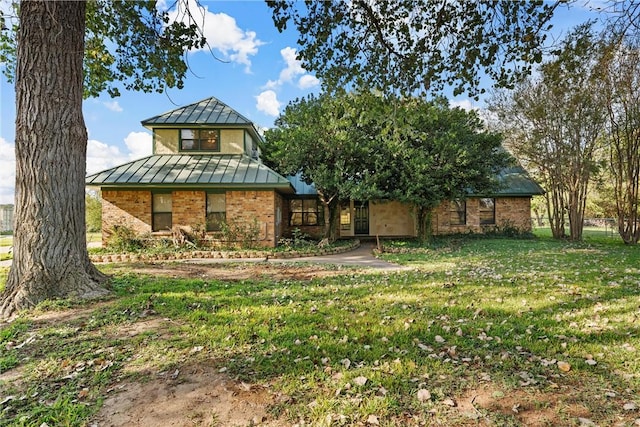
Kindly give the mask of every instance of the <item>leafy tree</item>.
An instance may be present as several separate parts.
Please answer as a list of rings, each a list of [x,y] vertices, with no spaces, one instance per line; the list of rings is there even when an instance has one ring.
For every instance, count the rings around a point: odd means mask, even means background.
[[[102,201],[99,194],[95,192],[86,192],[85,197],[85,202],[86,210],[85,214],[86,222],[86,228],[88,232],[97,232],[101,230],[102,224]]]
[[[116,95],[118,81],[127,89],[162,92],[166,87],[181,86],[187,69],[184,62],[184,50],[205,43],[197,26],[170,21],[167,11],[157,11],[155,1],[134,2],[97,0],[89,3],[82,1],[24,1],[19,4],[18,20],[11,31],[1,33],[0,44],[3,62],[14,64],[7,67],[10,76],[15,76],[17,114],[16,119],[16,186],[14,256],[4,292],[0,298],[0,316],[10,316],[18,310],[30,307],[45,299],[71,296],[88,297],[106,294],[105,278],[90,262],[86,246],[84,182],[85,175],[87,135],[82,114],[82,96],[95,95],[104,90]],[[2,20],[5,26],[8,21],[5,15]]]
[[[390,93],[440,92],[446,87],[453,87],[455,94],[467,92],[474,96],[484,91],[480,86],[480,79],[485,73],[500,86],[512,87],[520,76],[529,72],[532,64],[541,62],[543,56],[542,45],[545,40],[551,17],[560,2],[502,0],[498,1],[387,0],[374,1],[358,0],[347,3],[339,1],[320,1],[268,0],[267,4],[273,9],[273,19],[280,32],[292,23],[300,34],[298,55],[306,69],[315,71],[329,88],[351,87],[367,87]]]
[[[449,108],[447,101],[441,98],[431,102],[416,98],[398,99],[393,112],[389,106],[388,114],[394,114],[392,121],[387,121],[388,127],[384,141],[387,155],[377,167],[381,173],[376,175],[377,181],[383,188],[388,198],[410,204],[415,207],[418,238],[423,241],[431,237],[431,213],[436,207],[446,200],[463,199],[471,193],[476,194],[490,193],[498,188],[497,173],[514,161],[501,145],[502,139],[498,134],[485,132],[483,124],[475,112],[468,112],[458,108]],[[377,119],[385,120],[386,116]]]
[[[361,188],[367,174],[366,162],[371,158],[371,145],[367,135],[357,124],[361,109],[358,103],[364,100],[365,96],[348,95],[343,92],[340,96],[314,95],[292,101],[276,121],[276,127],[267,131],[265,135],[266,142],[261,149],[266,163],[282,173],[292,175],[301,173],[303,179],[309,183],[313,182],[320,198],[327,211],[324,236],[331,241],[335,240],[338,220],[340,202],[351,198],[360,191],[358,198],[367,198]]]
[[[267,132],[264,154],[280,172],[292,174],[300,171],[304,178],[314,182],[320,197],[330,213],[325,235],[335,239],[339,202],[345,200],[393,199],[415,206],[419,237],[426,240],[430,235],[430,212],[443,201],[466,196],[470,190],[477,193],[494,189],[496,173],[507,164],[509,157],[500,147],[501,139],[498,135],[482,132],[482,124],[475,113],[468,113],[460,109],[450,109],[444,99],[428,102],[422,99],[387,96],[364,91],[350,94],[313,96],[291,103],[276,122],[277,127]]]
[[[581,240],[588,187],[593,173],[597,168],[597,153],[601,146],[602,131],[604,127],[603,88],[594,52],[599,49],[599,43],[589,24],[577,28],[565,38],[560,50],[548,61],[540,67],[540,76],[526,80],[509,93],[499,93],[490,101],[491,109],[497,113],[508,136],[508,147],[535,170],[546,188],[547,207],[549,220],[553,236],[557,238],[565,238],[565,214],[569,220],[569,237],[573,240]]]
[[[605,99],[608,116],[608,135],[609,169],[612,179],[616,213],[619,233],[626,244],[637,244],[640,239],[640,214],[639,210],[640,196],[640,45],[637,38],[615,37],[603,54],[602,59],[603,80],[606,82]]]

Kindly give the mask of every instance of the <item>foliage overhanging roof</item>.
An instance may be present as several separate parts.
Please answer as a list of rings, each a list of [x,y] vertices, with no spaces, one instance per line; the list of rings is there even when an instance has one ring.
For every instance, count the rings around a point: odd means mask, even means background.
[[[530,178],[526,171],[520,166],[514,166],[503,169],[498,175],[497,178],[501,188],[487,196],[506,197],[522,197],[545,194],[545,192],[534,180]],[[300,174],[295,175],[287,176],[287,178],[295,190],[297,195],[305,196],[309,196],[318,194],[313,184],[308,184],[303,181]]]

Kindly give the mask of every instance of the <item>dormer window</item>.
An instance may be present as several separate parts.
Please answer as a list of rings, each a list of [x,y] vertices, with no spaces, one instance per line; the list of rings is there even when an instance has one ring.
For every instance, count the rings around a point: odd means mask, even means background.
[[[180,151],[220,151],[220,133],[218,129],[180,129]]]

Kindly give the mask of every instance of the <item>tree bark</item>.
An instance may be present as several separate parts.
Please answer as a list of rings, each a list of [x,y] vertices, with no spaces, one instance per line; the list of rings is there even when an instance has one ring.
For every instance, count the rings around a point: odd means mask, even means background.
[[[104,285],[105,277],[91,264],[86,247],[84,178],[85,179],[87,135],[82,113],[83,78],[82,71],[86,4],[82,1],[22,1],[20,7],[16,77],[16,175],[14,255],[5,290],[0,298],[0,317],[8,317],[20,310],[31,307],[46,299],[73,297],[92,297],[104,295],[109,292]]]
[[[417,235],[419,242],[423,243],[431,241],[432,233],[432,210],[433,209],[421,206],[417,206],[416,209]]]

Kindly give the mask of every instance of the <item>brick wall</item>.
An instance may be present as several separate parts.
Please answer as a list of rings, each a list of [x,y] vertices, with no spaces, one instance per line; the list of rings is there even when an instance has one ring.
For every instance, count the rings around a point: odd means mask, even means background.
[[[114,225],[123,225],[131,228],[140,234],[151,232],[152,212],[152,200],[150,191],[131,191],[109,190],[102,190],[102,240],[103,246],[110,235]]]
[[[260,230],[259,245],[271,247],[275,246],[281,234],[281,230],[276,230],[276,207],[280,204],[281,210],[283,205],[282,198],[273,191],[228,191],[226,194],[227,222],[239,224],[253,225],[256,220]],[[140,234],[151,232],[152,214],[152,199],[150,191],[138,191],[102,190],[103,208],[102,238],[104,244],[109,235],[113,225],[125,225],[133,229]],[[174,226],[192,226],[206,223],[206,191],[172,191],[172,222]]]
[[[189,227],[194,226],[204,226],[206,223],[206,193],[203,191],[172,191],[172,222],[174,226],[177,225]]]
[[[496,221],[500,226],[511,225],[523,231],[531,231],[532,227],[531,218],[531,198],[527,197],[513,197],[509,198],[503,198],[497,199],[496,208]]]
[[[257,221],[260,231],[259,240],[259,244],[263,246],[272,247],[276,245],[278,237],[275,230],[276,198],[278,197],[274,191],[227,191],[226,196],[226,216],[227,222],[250,225]]]
[[[444,202],[434,211],[432,221],[432,226],[434,234],[446,234],[465,233],[470,231],[481,233],[487,230],[509,226],[514,227],[522,231],[531,231],[530,197],[504,197],[500,198],[495,198],[495,225],[480,225],[480,207],[479,198],[470,198],[466,200],[466,225],[450,225],[451,214],[449,210],[450,202]]]

